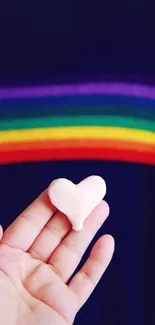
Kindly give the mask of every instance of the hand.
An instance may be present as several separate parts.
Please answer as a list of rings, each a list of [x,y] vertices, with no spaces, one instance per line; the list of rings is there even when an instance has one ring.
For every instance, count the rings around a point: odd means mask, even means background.
[[[99,205],[86,220],[84,224],[84,228],[79,232],[75,232],[71,229],[71,225],[67,218],[54,207],[50,202],[46,190],[16,219],[4,233],[0,227],[0,325],[62,325],[73,324],[76,314],[91,294],[108,265],[112,257],[114,249],[114,239],[109,235],[102,236],[97,242],[92,250],[90,256],[80,271],[69,281],[90,242],[109,214],[109,208],[106,202],[102,201]]]

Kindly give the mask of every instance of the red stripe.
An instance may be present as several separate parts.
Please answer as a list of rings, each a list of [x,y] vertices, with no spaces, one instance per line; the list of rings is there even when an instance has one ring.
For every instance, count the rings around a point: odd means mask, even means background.
[[[13,163],[28,162],[42,161],[57,160],[107,160],[121,161],[134,162],[150,164],[155,164],[155,152],[149,152],[139,151],[132,149],[129,150],[119,149],[103,148],[105,149],[97,148],[89,148],[57,148],[49,150],[50,149],[23,150],[19,150],[21,151],[16,150],[13,152],[0,152],[0,163],[3,164]]]

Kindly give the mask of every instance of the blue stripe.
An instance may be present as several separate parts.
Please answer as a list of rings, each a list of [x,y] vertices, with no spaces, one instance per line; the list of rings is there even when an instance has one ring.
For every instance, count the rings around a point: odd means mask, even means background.
[[[38,98],[18,99],[6,99],[0,100],[0,109],[35,109],[56,106],[62,106],[62,110],[64,105],[65,106],[77,106],[86,105],[93,106],[114,105],[118,105],[126,107],[132,106],[137,108],[138,109],[143,109],[155,110],[155,100],[143,98],[126,96],[122,96],[96,95],[87,95],[83,96],[75,96],[53,97]]]

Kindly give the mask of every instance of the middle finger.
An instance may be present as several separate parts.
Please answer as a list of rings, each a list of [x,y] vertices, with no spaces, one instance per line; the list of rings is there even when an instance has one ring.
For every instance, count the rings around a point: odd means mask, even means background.
[[[67,282],[71,276],[78,265],[85,251],[93,238],[108,216],[109,212],[109,208],[108,204],[103,200],[93,211],[90,215],[86,220],[84,224],[84,228],[78,232],[72,231],[63,239],[61,243],[55,251],[51,256],[47,264],[53,265],[53,270],[61,277],[64,282]]]

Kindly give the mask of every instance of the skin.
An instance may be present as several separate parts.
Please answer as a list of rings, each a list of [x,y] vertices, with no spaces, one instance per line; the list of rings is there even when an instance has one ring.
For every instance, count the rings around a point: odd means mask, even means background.
[[[73,324],[76,314],[84,304],[93,291],[111,260],[114,250],[114,239],[109,235],[104,235],[95,244],[88,259],[79,272],[70,280],[71,277],[93,237],[109,215],[109,208],[106,202],[102,201],[86,220],[84,224],[84,228],[80,231],[76,232],[71,229],[71,225],[67,218],[52,205],[48,197],[47,190],[45,190],[26,210],[22,212],[16,220],[11,224],[7,230],[3,233],[2,227],[0,227],[0,325],[62,325]]]

